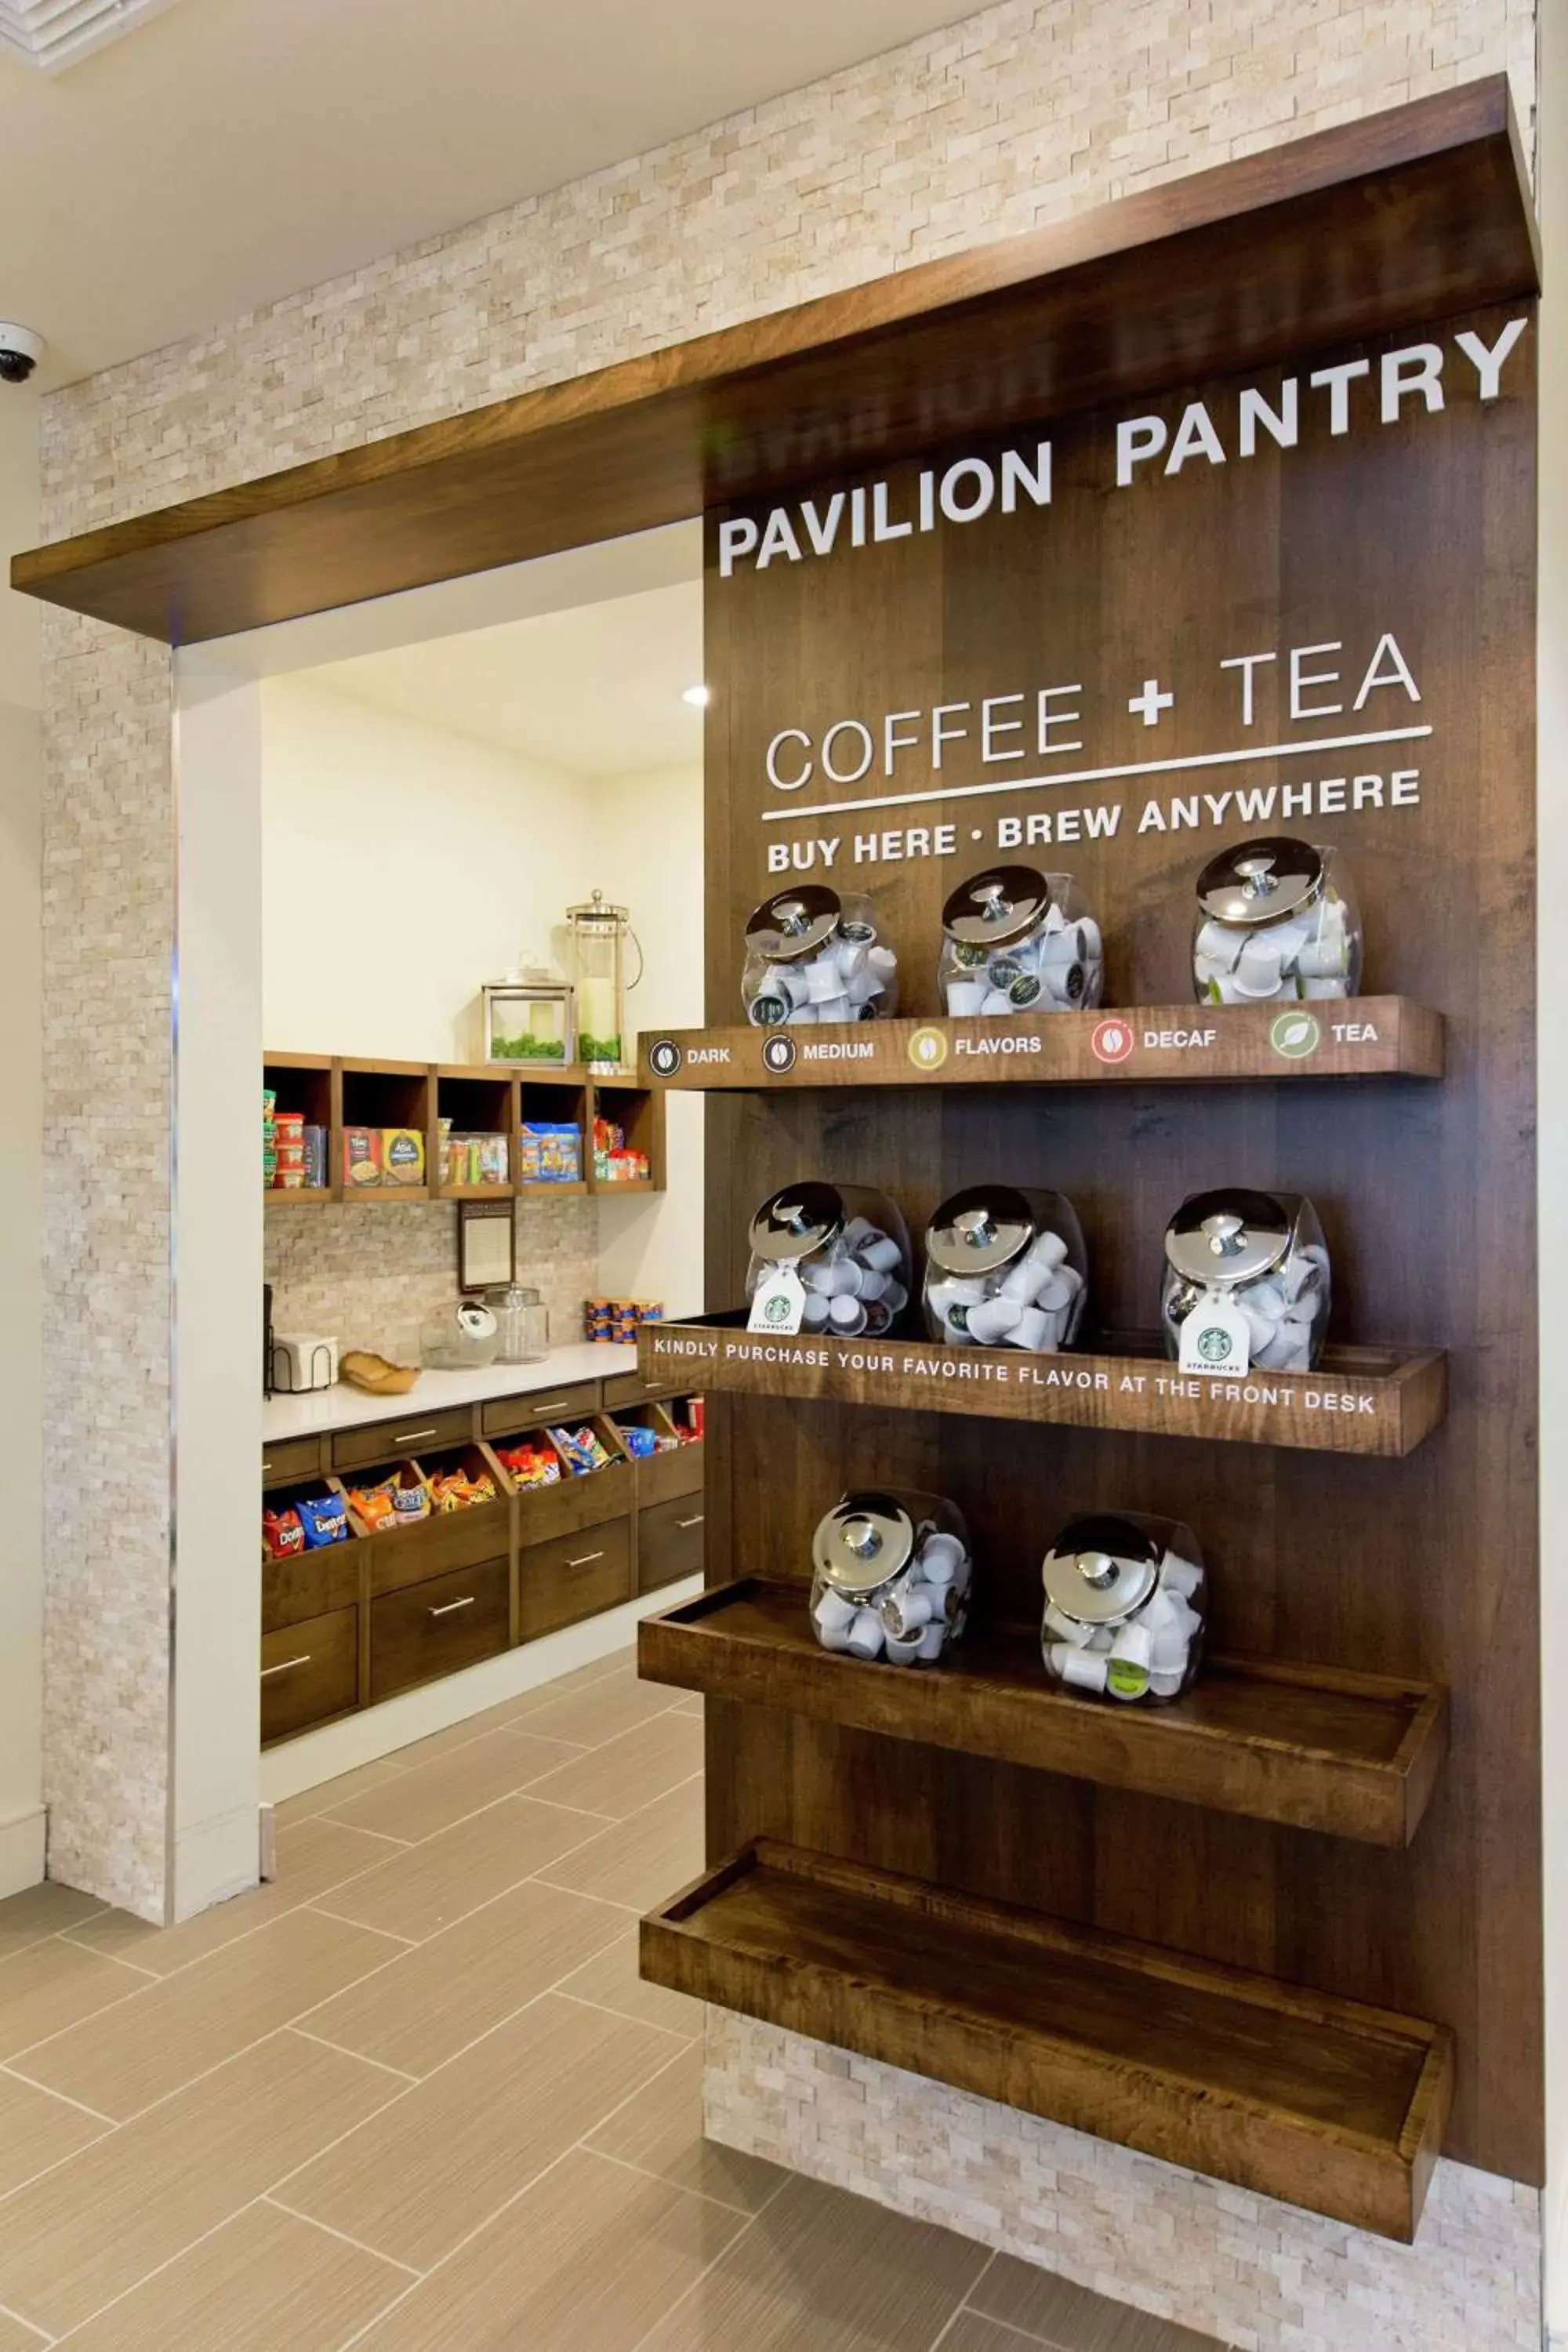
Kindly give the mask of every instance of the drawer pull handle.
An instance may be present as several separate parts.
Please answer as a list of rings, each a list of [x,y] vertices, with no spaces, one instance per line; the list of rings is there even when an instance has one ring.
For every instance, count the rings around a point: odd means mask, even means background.
[[[541,1419],[572,1409],[572,1402],[568,1397],[546,1402],[532,1409]]]
[[[274,1467],[273,1464],[264,1459],[260,1468],[264,1477],[271,1474]]]
[[[436,1438],[438,1434],[437,1429],[434,1426],[408,1432],[396,1433],[392,1441],[395,1445],[411,1444],[423,1440]]]
[[[260,1679],[283,1674],[307,1664],[310,1662],[311,1654],[308,1653],[265,1667],[260,1670]]]
[[[440,1619],[474,1605],[476,1596],[470,1595],[455,1600],[449,1603],[429,1607],[427,1613],[433,1619]]]
[[[592,1564],[604,1559],[605,1555],[603,1549],[593,1553],[568,1559],[564,1565],[570,1570],[576,1569]]]
[[[680,1520],[677,1524],[679,1531],[686,1531],[703,1525],[705,1514],[699,1514],[693,1517]]]

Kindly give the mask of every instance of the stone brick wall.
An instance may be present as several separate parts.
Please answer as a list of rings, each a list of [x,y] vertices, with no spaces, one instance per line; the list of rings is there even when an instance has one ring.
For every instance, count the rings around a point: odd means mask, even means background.
[[[1053,219],[1294,136],[1506,68],[1530,144],[1536,58],[1534,0],[1002,0],[961,25],[50,397],[43,414],[45,530],[57,538],[491,401]],[[93,625],[51,614],[46,621],[46,877],[50,1460],[68,1472],[49,1496],[47,1770],[55,1874],[153,1916],[163,1903],[168,1686],[169,1034],[174,886],[167,656]],[[1173,2308],[1197,2325],[1211,2312],[1238,2341],[1308,2351],[1400,2339],[1365,2316],[1394,2316],[1402,2295],[1431,2324],[1423,2345],[1517,2346],[1528,2336],[1535,2200],[1447,2167],[1420,2248],[1394,2281],[1342,2263],[1340,2302],[1288,2318],[1235,2286],[1237,2252],[1215,2222],[1230,2193],[1165,2168],[1161,2226],[1187,2260]],[[952,2095],[880,2069],[861,2070],[856,2086],[881,2118],[858,2156],[832,2119],[816,2134],[824,2166],[787,2118],[776,2143],[783,2159],[888,2195],[889,2168],[913,2183]],[[1056,2135],[1047,2195],[1096,2213],[1089,2264],[1141,2287],[1135,2223],[1120,2218],[1139,2159]],[[1290,2215],[1278,2223],[1279,2277],[1317,2288],[1323,2275],[1315,2225]],[[744,2127],[721,2049],[713,2079],[715,2120]],[[822,2102],[816,2044],[773,2053]],[[1018,2119],[998,2110],[1003,2168],[1023,2163]],[[1028,2240],[1035,2256],[1073,2269],[1080,2256],[1047,2232]],[[764,2046],[735,2041],[745,2086],[764,2083]],[[1266,2238],[1283,2209],[1246,2215],[1249,2243]],[[1005,2229],[968,2212],[959,2224],[984,2236]]]

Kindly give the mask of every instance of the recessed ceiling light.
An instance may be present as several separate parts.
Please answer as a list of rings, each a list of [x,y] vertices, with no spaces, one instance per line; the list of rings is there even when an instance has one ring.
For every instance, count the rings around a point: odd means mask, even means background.
[[[710,700],[710,689],[705,683],[689,687],[682,692],[681,699],[687,704],[698,708],[706,708]]]
[[[47,73],[59,72],[173,5],[174,0],[0,0],[0,47]]]

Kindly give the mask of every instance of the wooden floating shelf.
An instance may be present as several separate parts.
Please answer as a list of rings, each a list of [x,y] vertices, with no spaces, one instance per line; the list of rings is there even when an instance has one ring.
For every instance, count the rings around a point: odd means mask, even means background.
[[[648,1980],[1395,2240],[1411,2242],[1442,2139],[1452,2093],[1453,2038],[1444,2028],[762,1839],[701,1878],[641,1922],[641,1972]]]
[[[330,1187],[306,1187],[289,1188],[263,1186],[263,1198],[266,1204],[279,1203],[300,1206],[308,1205],[313,1206],[323,1205],[331,1202],[333,1196]]]
[[[711,1091],[838,1087],[1258,1081],[1390,1076],[1436,1079],[1444,1072],[1445,1037],[1443,1016],[1400,996],[1383,996],[1297,1003],[1199,1007],[1191,1003],[1005,1018],[902,1019],[768,1030],[747,1025],[650,1033],[638,1038],[638,1080],[647,1087]]]
[[[1412,1843],[1447,1749],[1448,1701],[1441,1686],[1326,1668],[1226,1657],[1209,1658],[1193,1692],[1166,1706],[1121,1706],[1065,1692],[1045,1680],[1037,1633],[975,1627],[936,1670],[851,1660],[822,1649],[810,1633],[807,1587],[745,1579],[708,1591],[638,1627],[638,1670],[643,1678],[887,1736],[1394,1849]]]
[[[689,1381],[709,1391],[989,1417],[1150,1434],[1247,1443],[1340,1454],[1397,1457],[1412,1452],[1447,1415],[1447,1360],[1442,1352],[1330,1349],[1321,1370],[1307,1375],[1260,1370],[1229,1380],[1183,1374],[1152,1339],[1119,1340],[1120,1353],[1035,1354],[1007,1348],[943,1347],[921,1339],[847,1339],[813,1333],[791,1337],[750,1333],[743,1310],[698,1320],[642,1325],[637,1335],[638,1368],[645,1377]]]

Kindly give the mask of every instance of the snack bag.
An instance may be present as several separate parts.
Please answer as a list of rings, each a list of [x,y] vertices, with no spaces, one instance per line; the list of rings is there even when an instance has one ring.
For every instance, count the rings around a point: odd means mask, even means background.
[[[627,1450],[636,1459],[652,1456],[658,1449],[658,1434],[653,1429],[638,1423],[619,1424],[622,1440]]]
[[[430,1489],[426,1482],[405,1467],[392,1482],[394,1517],[398,1524],[412,1524],[428,1517],[432,1507]]]
[[[584,1475],[608,1465],[612,1458],[590,1424],[584,1424],[574,1432],[551,1427],[547,1433],[569,1471],[577,1475]]]
[[[518,1446],[498,1449],[500,1460],[520,1486],[531,1487],[559,1483],[562,1476],[562,1466],[558,1456],[547,1447],[528,1443]]]
[[[280,1511],[264,1510],[262,1522],[263,1542],[268,1555],[274,1559],[283,1559],[300,1553],[306,1547],[306,1538],[298,1511],[291,1507]]]
[[[494,1482],[488,1476],[470,1477],[467,1473],[458,1470],[433,1475],[429,1482],[431,1499],[436,1512],[444,1515],[496,1499]]]
[[[346,1540],[348,1533],[346,1503],[341,1496],[329,1493],[302,1500],[296,1506],[303,1534],[305,1549],[322,1548]]]
[[[374,1487],[351,1490],[349,1498],[355,1514],[364,1525],[374,1532],[383,1531],[395,1522],[395,1481],[387,1480]]]

